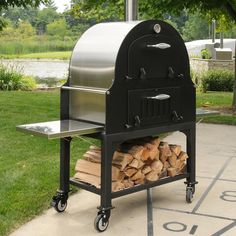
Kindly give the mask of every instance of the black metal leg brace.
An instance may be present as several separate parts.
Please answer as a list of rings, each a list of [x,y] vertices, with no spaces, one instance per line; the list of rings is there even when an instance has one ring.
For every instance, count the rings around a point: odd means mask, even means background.
[[[70,137],[68,138],[64,138],[60,139],[60,188],[59,192],[68,196],[69,190],[70,192],[69,188],[70,184],[69,185],[70,173],[70,145],[71,139]]]
[[[186,141],[187,139],[186,145],[187,153],[189,157],[187,160],[187,171],[189,175],[189,176],[186,183],[189,187],[190,186],[194,187],[195,184],[197,184],[196,179],[196,147],[195,143],[196,137],[196,125],[194,124],[190,129],[185,131],[184,133],[186,134]]]
[[[101,201],[99,209],[99,211],[105,211],[109,212],[110,209],[112,209],[112,199],[111,195],[112,189],[111,187],[112,183],[112,160],[114,149],[113,151],[114,148],[111,141],[109,140],[108,136],[103,134],[103,136],[101,142],[102,151],[101,162]]]

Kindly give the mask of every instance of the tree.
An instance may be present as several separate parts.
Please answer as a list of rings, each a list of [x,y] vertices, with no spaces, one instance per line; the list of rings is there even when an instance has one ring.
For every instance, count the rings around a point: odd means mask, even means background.
[[[209,13],[217,19],[222,13],[236,21],[236,0],[207,0],[181,0],[177,1],[173,0],[163,0],[159,1],[153,0],[139,0],[139,7],[141,16],[145,14],[151,17],[162,17],[165,13],[178,14],[182,13],[183,9],[187,9],[192,12],[200,11],[204,15]],[[103,20],[111,18],[113,12],[115,17],[119,17],[121,20],[123,17],[124,0],[82,0],[78,1],[76,0],[72,0],[72,5],[74,13],[80,16],[85,16],[89,18],[93,17],[94,18],[98,17],[99,20]],[[107,11],[108,15],[103,14]],[[99,12],[101,14],[98,16]]]
[[[20,20],[25,21],[26,21],[30,22],[33,27],[35,25],[35,21],[38,14],[39,10],[38,8],[28,7],[27,8],[21,7],[10,7],[7,9],[2,10],[2,15],[4,15],[4,18],[10,20],[15,27],[19,26]]]
[[[55,4],[54,0],[48,0],[48,2],[44,5],[48,8],[51,8],[55,10],[57,10],[57,8]]]
[[[183,28],[183,33],[182,31],[183,38],[185,41],[189,41],[199,39],[206,39],[209,35],[209,25],[208,21],[201,16],[199,12],[195,12],[197,13],[190,13],[188,19],[185,24]]]
[[[17,6],[18,7],[22,7],[27,8],[28,6],[37,7],[42,3],[46,4],[49,1],[47,0],[22,0],[24,1],[20,0],[1,0],[0,3],[0,10],[10,8],[8,7],[13,7]]]
[[[20,21],[19,25],[17,29],[18,32],[22,39],[25,38],[29,38],[33,36],[35,36],[36,33],[35,30],[29,22],[25,21]]]
[[[49,1],[47,0],[23,0],[25,1],[19,0],[1,0],[0,3],[0,12],[4,9],[8,9],[10,7],[22,7],[26,8],[30,6],[35,7],[37,7],[42,3],[46,4]],[[0,32],[6,25],[6,23],[2,17],[0,17]]]
[[[67,34],[67,27],[66,20],[64,19],[58,19],[60,20],[56,20],[51,23],[47,25],[47,27],[46,31],[48,35],[54,36],[58,36],[62,39],[64,39],[64,38]]]
[[[35,25],[38,34],[44,34],[46,31],[46,26],[54,21],[59,19],[60,18],[60,14],[53,8],[49,7],[51,8],[45,8],[38,12],[37,16],[35,20]]]

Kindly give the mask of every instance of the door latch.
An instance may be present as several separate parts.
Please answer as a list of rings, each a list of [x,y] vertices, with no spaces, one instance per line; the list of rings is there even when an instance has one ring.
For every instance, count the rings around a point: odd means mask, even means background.
[[[172,114],[172,121],[177,122],[179,122],[183,120],[183,116],[179,115],[178,114],[176,111],[173,111]]]

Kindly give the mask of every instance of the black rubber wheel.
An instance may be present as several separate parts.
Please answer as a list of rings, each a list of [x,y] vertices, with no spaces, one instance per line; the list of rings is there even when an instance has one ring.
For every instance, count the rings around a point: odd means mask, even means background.
[[[104,232],[107,228],[109,224],[109,219],[106,219],[107,215],[105,214],[98,214],[95,219],[94,224],[95,229],[99,232]]]
[[[187,188],[186,191],[186,202],[188,203],[192,203],[193,196],[193,192],[192,188]]]
[[[195,185],[193,185],[192,188],[192,192],[194,195],[195,191]]]
[[[56,198],[58,199],[53,199],[52,203],[51,204],[57,212],[61,213],[65,211],[67,206],[67,201],[62,201],[62,199],[60,199]]]

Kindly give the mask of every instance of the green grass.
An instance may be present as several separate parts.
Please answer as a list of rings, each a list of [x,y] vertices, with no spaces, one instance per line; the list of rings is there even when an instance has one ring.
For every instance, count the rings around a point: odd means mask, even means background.
[[[66,41],[55,39],[57,40],[48,40],[42,37],[42,38],[35,39],[15,40],[6,40],[0,39],[0,54],[7,55],[22,55],[32,53],[48,52],[67,51],[71,51],[73,48],[75,44],[75,40],[64,40]]]
[[[21,225],[48,208],[51,198],[58,187],[59,171],[59,146],[58,140],[49,141],[44,138],[38,137],[34,137],[30,135],[21,133],[16,131],[16,125],[53,120],[59,119],[59,92],[18,92],[0,92],[0,141],[1,145],[0,150],[0,226],[0,235],[3,236],[7,235]],[[72,141],[71,160],[71,168],[72,174],[76,161],[88,147],[89,143],[78,140]]]
[[[197,107],[207,106],[211,107],[228,106],[228,107],[231,106],[233,98],[233,93],[229,92],[214,92],[200,93],[201,92],[197,93]]]
[[[231,106],[233,97],[233,93],[229,92],[209,92],[205,93],[197,93],[197,107],[204,107],[207,109],[212,109],[219,110],[224,109],[225,111],[229,111]],[[236,115],[228,114],[223,114],[219,115],[215,115],[203,118],[203,122],[208,123],[223,124],[232,125],[236,125]]]
[[[236,125],[236,116],[234,115],[216,115],[218,116],[213,115],[215,116],[205,117],[204,116],[203,122],[206,123],[221,124],[232,125]]]
[[[59,52],[50,52],[34,53],[18,55],[15,54],[15,55],[0,54],[0,58],[9,59],[17,59],[15,58],[24,59],[55,59],[66,60],[70,59],[71,55],[71,51],[61,51]]]

